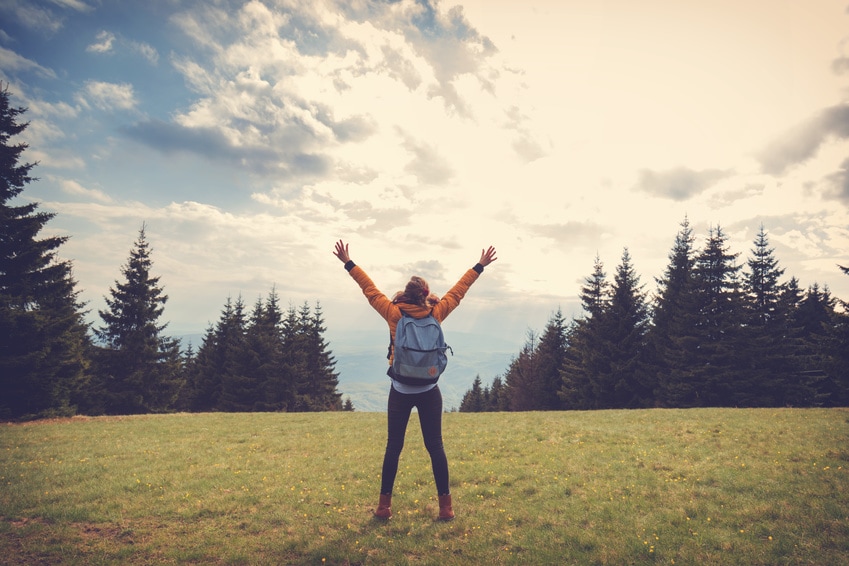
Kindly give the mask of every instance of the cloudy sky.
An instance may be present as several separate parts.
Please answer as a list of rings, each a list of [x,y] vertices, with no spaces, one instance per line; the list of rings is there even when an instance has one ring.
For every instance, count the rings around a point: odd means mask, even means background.
[[[144,222],[153,249],[154,267],[170,298],[164,313],[173,334],[200,332],[217,319],[227,297],[243,297],[248,306],[275,287],[284,304],[321,301],[331,342],[360,327],[383,329],[331,251],[338,237],[350,242],[352,256],[389,295],[415,273],[428,277],[435,292],[445,291],[490,243],[499,255],[445,329],[523,341],[527,328],[541,330],[555,308],[577,315],[577,294],[598,253],[611,279],[626,246],[648,293],[664,267],[679,225],[687,215],[701,245],[711,226],[721,226],[743,263],[762,224],[782,266],[806,287],[816,282],[849,301],[849,280],[836,266],[849,264],[849,17],[848,0],[557,0],[262,0],[246,1],[0,0],[0,77],[32,123],[24,136],[39,179],[23,193],[57,214],[47,231],[72,236],[60,253],[75,264],[75,276],[95,320]]]

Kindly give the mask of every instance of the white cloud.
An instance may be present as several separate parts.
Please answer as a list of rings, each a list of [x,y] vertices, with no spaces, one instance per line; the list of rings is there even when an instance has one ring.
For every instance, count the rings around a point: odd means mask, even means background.
[[[96,42],[87,46],[86,51],[96,53],[107,53],[112,52],[114,43],[116,39],[115,35],[113,33],[106,31],[100,31],[96,36]]]
[[[57,183],[66,194],[76,197],[83,197],[87,199],[102,203],[108,203],[112,202],[112,198],[101,190],[97,189],[91,189],[83,187],[77,180],[69,179],[57,178],[50,176],[51,180]]]
[[[82,104],[86,106],[94,105],[97,108],[105,111],[120,110],[131,110],[136,107],[137,103],[132,85],[125,83],[120,84],[92,80],[85,82],[85,87],[78,95],[77,100]]]
[[[131,48],[138,53],[149,62],[154,65],[158,64],[159,54],[155,47],[143,42],[131,42]]]
[[[0,4],[0,11],[7,13],[13,18],[29,29],[51,33],[57,31],[62,28],[63,24],[62,18],[58,17],[50,10],[37,6],[26,0],[9,0]]]
[[[92,10],[92,7],[87,3],[80,0],[50,0],[60,6],[68,8],[75,10],[79,12],[88,12]]]
[[[0,46],[0,68],[3,72],[14,73],[25,71],[33,71],[41,76],[49,78],[56,78],[56,73],[52,70],[44,67],[35,62],[8,49]]]
[[[106,54],[112,54],[116,52],[118,44],[131,50],[130,51],[139,55],[153,65],[158,64],[159,56],[158,50],[148,43],[137,41],[129,40],[119,36],[112,32],[104,30],[96,34],[96,41],[86,47],[86,51],[91,53]]]

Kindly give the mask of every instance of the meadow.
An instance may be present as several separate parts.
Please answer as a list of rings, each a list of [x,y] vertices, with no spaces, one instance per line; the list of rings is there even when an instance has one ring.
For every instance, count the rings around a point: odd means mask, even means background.
[[[443,418],[456,520],[436,522],[437,506],[431,471],[415,417],[411,420],[393,499],[394,517],[386,523],[373,519],[385,433],[384,413],[210,414],[63,419],[0,426],[0,564],[550,564],[613,565],[637,564],[716,565],[849,564],[849,409],[694,409],[540,413],[449,413]]]

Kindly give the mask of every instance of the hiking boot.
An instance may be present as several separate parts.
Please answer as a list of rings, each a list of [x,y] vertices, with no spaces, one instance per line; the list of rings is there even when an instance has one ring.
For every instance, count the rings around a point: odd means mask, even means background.
[[[374,517],[379,519],[383,519],[385,520],[391,518],[391,494],[388,495],[382,494],[379,497],[379,503],[377,508],[374,513]]]
[[[445,495],[438,495],[439,505],[439,513],[438,520],[443,521],[448,521],[452,520],[455,516],[452,506],[452,501],[450,493]]]

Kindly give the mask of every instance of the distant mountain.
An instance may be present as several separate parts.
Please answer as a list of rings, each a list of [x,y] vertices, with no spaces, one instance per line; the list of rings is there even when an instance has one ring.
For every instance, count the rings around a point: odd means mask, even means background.
[[[388,343],[388,332],[371,335],[363,333],[336,336],[330,347],[336,360],[336,369],[339,374],[339,390],[343,395],[343,399],[350,397],[356,411],[385,411],[390,379],[386,376],[387,364],[386,355]],[[475,377],[479,375],[484,384],[488,385],[494,377],[505,374],[511,360],[519,351],[513,342],[499,341],[470,334],[452,332],[446,334],[446,340],[455,352],[453,356],[449,353],[448,366],[439,383],[443,396],[444,410],[458,409],[463,396],[471,387]]]

